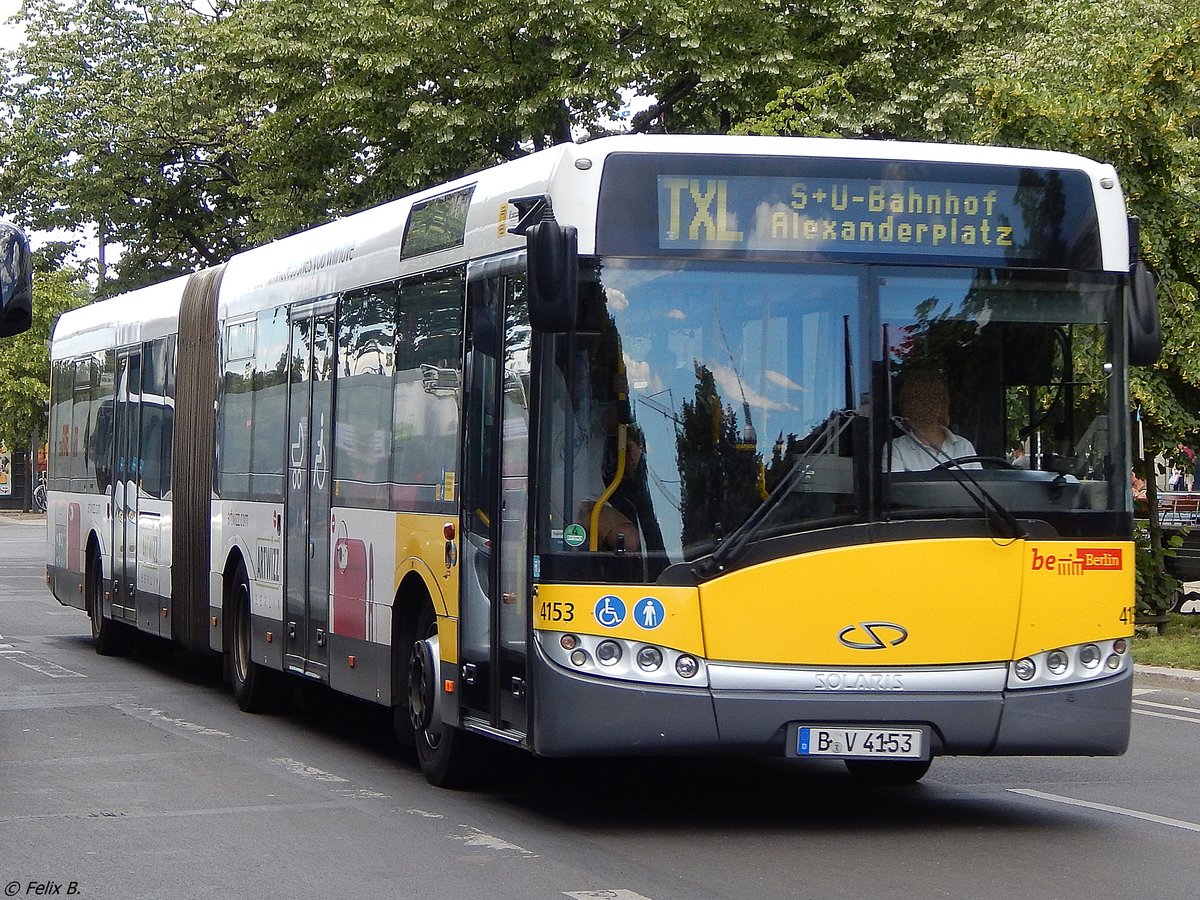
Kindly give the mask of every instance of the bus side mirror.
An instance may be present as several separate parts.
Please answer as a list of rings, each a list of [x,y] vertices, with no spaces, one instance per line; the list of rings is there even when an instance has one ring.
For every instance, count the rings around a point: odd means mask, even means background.
[[[575,329],[578,304],[578,260],[577,229],[571,226],[562,226],[551,218],[529,226],[526,232],[527,245],[528,303],[530,323],[535,330],[550,333],[564,333]]]
[[[0,224],[0,338],[19,334],[29,329],[32,319],[32,264],[28,240],[22,230],[9,224]]]
[[[1130,365],[1145,366],[1154,363],[1159,357],[1161,350],[1161,326],[1155,276],[1143,260],[1138,259],[1131,266],[1129,284],[1130,288],[1128,318],[1129,344],[1129,361]]]

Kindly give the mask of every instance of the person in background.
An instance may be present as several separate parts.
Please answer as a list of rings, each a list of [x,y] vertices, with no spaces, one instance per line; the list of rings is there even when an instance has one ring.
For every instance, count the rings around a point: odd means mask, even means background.
[[[1131,470],[1131,482],[1133,497],[1134,501],[1146,501],[1146,482],[1137,475],[1136,470]]]
[[[1183,472],[1178,465],[1173,465],[1171,474],[1167,486],[1168,490],[1174,492],[1184,491],[1186,486]]]

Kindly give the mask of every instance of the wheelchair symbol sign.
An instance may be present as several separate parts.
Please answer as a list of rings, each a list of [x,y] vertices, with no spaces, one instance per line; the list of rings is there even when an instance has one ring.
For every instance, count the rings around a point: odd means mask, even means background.
[[[665,608],[659,600],[653,597],[644,597],[635,604],[633,615],[635,623],[644,629],[651,630],[660,626],[665,618]]]
[[[607,628],[613,628],[621,624],[626,616],[626,608],[624,602],[618,597],[611,595],[606,595],[598,600],[594,607],[594,616],[598,623]]]

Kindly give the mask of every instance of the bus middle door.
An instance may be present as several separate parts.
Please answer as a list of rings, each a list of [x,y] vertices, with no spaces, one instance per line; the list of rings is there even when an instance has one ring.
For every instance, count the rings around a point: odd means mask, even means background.
[[[328,636],[330,624],[330,597],[329,593],[331,492],[330,463],[332,455],[332,391],[335,300],[330,299],[290,310],[290,343],[287,487],[285,495],[284,576],[286,635],[285,664],[288,669],[324,681],[328,681]]]
[[[141,405],[141,347],[120,354],[118,361],[117,386],[114,421],[114,472],[112,492],[112,577],[113,583],[112,616],[117,620],[137,624],[136,596],[138,536],[137,532]]]

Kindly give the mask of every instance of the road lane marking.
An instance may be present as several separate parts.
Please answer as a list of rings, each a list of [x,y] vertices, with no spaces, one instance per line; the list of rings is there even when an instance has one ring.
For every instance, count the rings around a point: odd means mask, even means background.
[[[1007,789],[1012,793],[1052,802],[1106,812],[1200,833],[1200,824],[1194,823],[1121,807],[1081,800],[1029,789]]]
[[[53,678],[87,678],[84,674],[29,655],[26,651],[2,649],[0,653],[0,658],[4,658],[24,667]]]
[[[594,890],[563,892],[565,896],[578,900],[651,900],[646,897],[633,891],[624,889]]]
[[[178,818],[197,816],[228,816],[255,813],[267,813],[272,819],[281,811],[323,811],[329,809],[353,808],[350,804],[332,800],[316,802],[287,803],[247,806],[232,806],[205,808],[147,810],[142,808],[135,808],[120,810],[98,810],[87,812],[66,812],[22,815],[0,816],[0,825],[15,823],[57,820]]]
[[[213,728],[189,722],[183,719],[171,716],[157,709],[138,706],[132,709],[145,713],[147,717],[170,725],[195,734],[213,736],[231,737],[229,733]]]
[[[1169,713],[1157,713],[1152,709],[1135,709],[1132,711],[1139,715],[1149,715],[1156,719],[1173,719],[1178,722],[1192,722],[1193,725],[1200,725],[1200,718],[1193,719],[1192,716],[1182,715],[1172,715]]]
[[[462,841],[469,846],[484,848],[500,852],[512,851],[527,858],[536,858],[537,854],[496,836],[488,834],[471,826],[459,824],[459,828],[463,829],[466,833],[461,835],[450,835],[453,839]]]
[[[399,810],[411,815],[415,815],[426,818],[437,819],[443,818],[444,817],[440,814],[415,808],[406,808],[408,809]]]
[[[44,675],[56,678],[87,678],[84,674],[32,656],[25,651],[15,648],[12,644],[5,642],[0,644],[0,658],[4,658]],[[0,633],[0,641],[5,641],[4,636]]]
[[[271,762],[284,768],[290,773],[319,781],[328,782],[347,783],[348,779],[342,777],[315,767],[304,764],[292,758],[271,758]]]
[[[1190,713],[1196,715],[1200,715],[1200,709],[1193,707],[1187,707],[1140,700],[1133,701],[1143,706],[1153,707],[1159,709],[1165,709],[1182,712]]]
[[[340,789],[333,792],[348,799],[392,799],[390,796],[370,789]]]

